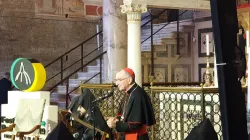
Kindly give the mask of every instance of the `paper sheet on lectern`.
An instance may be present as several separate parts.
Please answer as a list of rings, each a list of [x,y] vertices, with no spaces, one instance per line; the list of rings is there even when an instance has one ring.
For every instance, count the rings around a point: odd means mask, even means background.
[[[22,131],[22,132],[29,131],[34,127],[41,124],[43,114],[45,105],[45,99],[20,99],[18,105],[15,121],[16,126],[15,127],[13,130],[14,134],[17,132]],[[32,134],[36,135],[40,132],[38,131],[36,131]]]

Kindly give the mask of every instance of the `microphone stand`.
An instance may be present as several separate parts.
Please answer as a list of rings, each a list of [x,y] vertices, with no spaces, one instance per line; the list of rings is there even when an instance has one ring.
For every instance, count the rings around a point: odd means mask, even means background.
[[[93,140],[95,140],[95,137],[96,133],[95,135],[96,131],[95,118],[95,105],[96,107],[95,103],[92,107],[91,111],[93,116],[93,129],[94,133]]]
[[[97,103],[102,101],[107,98],[111,97],[113,94],[113,92],[110,92],[110,93],[106,95],[103,97],[97,99],[93,101],[92,102],[92,106],[91,110],[93,117],[93,126],[94,136],[94,140],[95,140],[96,127],[95,122],[95,108]]]

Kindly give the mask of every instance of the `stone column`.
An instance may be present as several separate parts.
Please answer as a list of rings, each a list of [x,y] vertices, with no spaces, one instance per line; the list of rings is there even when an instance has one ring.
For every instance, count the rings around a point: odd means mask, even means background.
[[[103,41],[104,51],[108,51],[104,58],[104,72],[105,82],[108,83],[112,82],[115,78],[117,72],[126,67],[127,67],[127,30],[126,19],[126,15],[122,14],[119,6],[123,4],[123,0],[103,0]]]
[[[126,4],[121,6],[122,10],[121,9],[122,13],[126,13],[127,15],[128,34],[128,52],[127,50],[128,56],[128,67],[134,70],[136,78],[135,79],[138,85],[142,86],[142,74],[141,55],[141,14],[147,11],[146,5],[136,4]]]
[[[216,59],[216,55],[214,52],[214,86],[217,87],[218,87],[218,80],[217,77],[218,79],[217,74],[217,66]]]

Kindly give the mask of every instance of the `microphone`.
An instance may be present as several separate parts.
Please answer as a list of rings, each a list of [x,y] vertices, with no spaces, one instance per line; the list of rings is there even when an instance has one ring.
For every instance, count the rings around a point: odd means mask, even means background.
[[[103,100],[112,96],[113,96],[113,92],[114,91],[110,92],[107,94],[103,96],[96,99],[97,100],[92,101],[92,103],[95,103]]]

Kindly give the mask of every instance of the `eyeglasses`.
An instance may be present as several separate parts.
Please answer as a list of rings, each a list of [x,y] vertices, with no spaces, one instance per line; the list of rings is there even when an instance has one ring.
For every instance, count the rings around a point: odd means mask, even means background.
[[[121,78],[115,79],[115,81],[122,81],[131,77],[126,77],[128,78],[123,78],[119,79]]]

